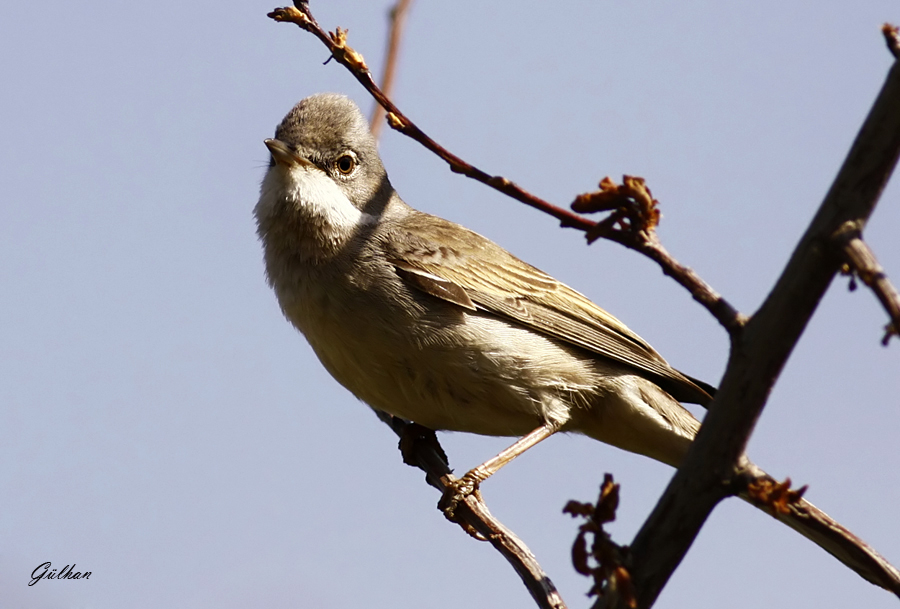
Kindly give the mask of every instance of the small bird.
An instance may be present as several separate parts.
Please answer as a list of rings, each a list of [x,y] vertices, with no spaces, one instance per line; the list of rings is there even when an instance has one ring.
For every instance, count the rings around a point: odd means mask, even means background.
[[[715,388],[674,370],[656,351],[617,319],[574,290],[510,254],[494,242],[459,225],[413,209],[402,201],[390,184],[367,123],[355,104],[341,95],[323,94],[302,99],[286,116],[266,144],[272,156],[255,210],[268,280],[287,319],[305,336],[324,366],[338,382],[371,407],[434,429],[520,438],[506,450],[465,474],[451,490],[450,506],[523,451],[556,432],[576,432],[677,467],[699,429],[699,422],[679,402],[709,404]],[[815,542],[875,584],[871,566],[881,560],[872,550],[866,557],[834,540],[827,527],[817,527],[803,514],[789,510],[772,514]],[[744,457],[741,468],[755,476],[768,476]],[[804,510],[817,509],[803,499]]]
[[[523,438],[505,452],[468,473],[460,487],[473,487],[521,452],[557,431],[578,433],[677,467],[700,426],[697,420],[678,401],[708,404],[714,388],[674,370],[650,345],[586,297],[516,257],[487,238],[450,221],[415,210],[402,201],[390,183],[365,119],[352,101],[337,94],[321,94],[304,99],[291,110],[277,128],[274,139],[264,140],[272,156],[255,211],[269,281],[288,320],[305,336],[324,366],[338,382],[371,407],[434,429]]]

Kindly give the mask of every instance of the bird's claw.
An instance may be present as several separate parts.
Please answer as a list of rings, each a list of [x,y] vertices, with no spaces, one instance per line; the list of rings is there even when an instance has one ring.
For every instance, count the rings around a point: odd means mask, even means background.
[[[443,511],[448,520],[455,522],[457,521],[455,512],[458,504],[474,493],[480,502],[481,498],[478,488],[480,482],[473,476],[467,474],[459,479],[447,482],[443,495],[438,504],[439,509]]]

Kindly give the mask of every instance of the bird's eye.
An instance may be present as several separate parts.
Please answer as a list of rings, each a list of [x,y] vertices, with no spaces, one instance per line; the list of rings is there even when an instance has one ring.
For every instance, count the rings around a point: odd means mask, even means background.
[[[336,160],[335,165],[336,169],[343,175],[349,175],[353,171],[356,166],[356,161],[353,156],[346,154],[341,156]]]

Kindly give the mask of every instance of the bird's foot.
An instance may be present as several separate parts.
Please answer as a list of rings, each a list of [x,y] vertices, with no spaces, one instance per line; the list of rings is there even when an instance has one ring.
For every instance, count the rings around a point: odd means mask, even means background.
[[[459,503],[465,501],[466,498],[474,494],[478,501],[482,501],[479,489],[480,478],[472,472],[469,472],[461,478],[447,482],[443,495],[438,504],[438,508],[442,510],[447,518],[453,522],[458,522],[455,513]]]

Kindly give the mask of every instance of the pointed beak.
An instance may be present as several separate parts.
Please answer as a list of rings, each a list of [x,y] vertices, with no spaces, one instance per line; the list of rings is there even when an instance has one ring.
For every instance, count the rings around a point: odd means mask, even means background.
[[[266,139],[264,142],[271,154],[276,164],[282,165],[288,168],[299,165],[313,167],[313,165],[310,161],[296,153],[292,148],[282,141],[275,139]]]

